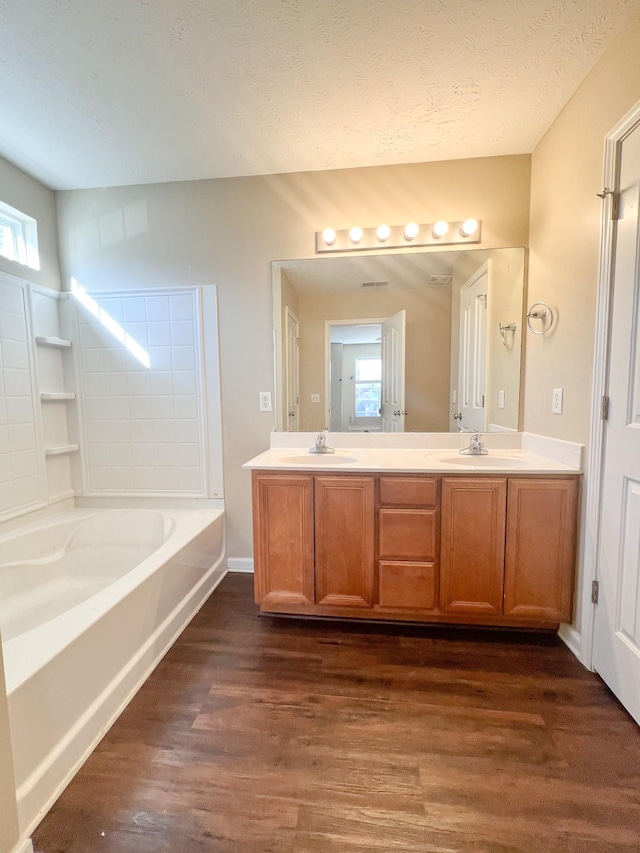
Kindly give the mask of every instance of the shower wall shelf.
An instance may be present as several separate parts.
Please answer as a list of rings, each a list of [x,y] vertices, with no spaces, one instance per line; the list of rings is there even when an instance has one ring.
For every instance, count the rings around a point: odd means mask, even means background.
[[[51,446],[45,448],[45,456],[49,457],[54,456],[72,453],[79,450],[79,444],[66,444],[64,445]]]
[[[58,337],[52,336],[36,336],[35,341],[38,346],[63,349],[72,347],[72,341]]]
[[[73,392],[44,392],[40,394],[41,402],[72,401],[76,399],[76,394]]]

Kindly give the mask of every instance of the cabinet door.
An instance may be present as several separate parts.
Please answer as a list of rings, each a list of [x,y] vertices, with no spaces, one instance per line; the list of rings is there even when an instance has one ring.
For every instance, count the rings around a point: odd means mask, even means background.
[[[255,601],[264,606],[279,604],[308,604],[314,601],[314,541],[313,518],[313,476],[304,474],[276,474],[253,471],[254,580]]]
[[[374,476],[351,477],[329,476],[315,476],[316,587],[316,599],[318,604],[330,606],[371,607],[373,603],[374,567]]]
[[[501,615],[503,590],[505,516],[506,510],[506,478],[476,478],[443,478],[442,485],[441,587],[441,607],[443,612],[485,616]]]
[[[554,621],[571,621],[576,540],[576,521],[578,484],[576,479],[522,479],[510,478],[508,488],[505,577],[504,615]]]

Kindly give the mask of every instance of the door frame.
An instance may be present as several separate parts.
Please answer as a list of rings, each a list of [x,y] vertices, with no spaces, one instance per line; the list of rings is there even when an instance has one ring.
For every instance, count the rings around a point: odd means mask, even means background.
[[[298,431],[300,426],[300,369],[299,336],[300,326],[299,319],[296,313],[287,305],[285,311],[284,348],[285,349],[283,361],[284,373],[285,378],[284,387],[285,415],[287,420],[283,426],[283,430],[289,432],[289,403],[288,394],[290,382],[289,365],[289,337],[288,333],[290,321],[294,323],[297,331],[296,340],[295,358],[296,364],[295,374],[296,386],[295,390],[296,400],[296,431]]]
[[[324,391],[324,418],[325,428],[330,430],[331,426],[330,398],[331,350],[331,327],[337,326],[368,325],[381,324],[386,318],[368,318],[364,319],[354,319],[324,320],[324,372],[325,376]]]
[[[485,362],[484,378],[485,386],[483,413],[484,422],[482,432],[487,432],[488,422],[486,401],[487,395],[487,377],[489,370],[489,319],[488,308],[491,272],[491,260],[487,259],[460,287],[459,298],[459,310],[458,325],[459,329],[458,344],[458,375],[456,380],[457,390],[457,399],[456,408],[460,413],[462,409],[461,399],[462,393],[461,371],[463,362],[462,355],[462,336],[461,332],[462,320],[462,292],[472,287],[483,275],[487,275],[486,300],[485,309],[486,313],[485,320],[485,350],[484,354]],[[461,421],[458,421],[458,431],[460,431]],[[479,430],[467,430],[472,433]]]
[[[616,230],[611,216],[613,208],[613,194],[619,191],[619,164],[621,143],[640,123],[640,101],[615,126],[605,137],[604,168],[604,201],[601,218],[595,347],[593,377],[591,418],[587,468],[585,475],[586,485],[584,534],[582,538],[583,566],[581,625],[580,637],[572,627],[561,628],[560,635],[587,668],[594,670],[594,650],[596,607],[591,600],[592,582],[598,580],[598,556],[600,541],[600,522],[602,506],[602,480],[604,468],[605,431],[601,413],[602,397],[607,395],[610,357],[611,312],[613,299],[614,245]]]

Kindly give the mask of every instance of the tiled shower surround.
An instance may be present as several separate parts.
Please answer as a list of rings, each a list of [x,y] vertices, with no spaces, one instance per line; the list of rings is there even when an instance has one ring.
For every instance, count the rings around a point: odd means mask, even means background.
[[[28,508],[42,500],[42,484],[38,467],[37,426],[34,399],[33,377],[28,340],[28,320],[27,291],[20,286],[0,280],[0,516],[20,507]]]
[[[217,313],[215,287],[186,287],[90,294],[76,284],[69,294],[38,287],[13,276],[0,273],[0,522],[73,497],[151,497],[218,498],[222,496],[222,470],[217,348]],[[201,329],[206,321],[208,330],[206,340]]]
[[[203,389],[198,291],[192,287],[178,290],[83,296],[81,291],[77,300],[79,342],[78,357],[86,452],[86,494],[133,493],[203,496],[205,492]]]

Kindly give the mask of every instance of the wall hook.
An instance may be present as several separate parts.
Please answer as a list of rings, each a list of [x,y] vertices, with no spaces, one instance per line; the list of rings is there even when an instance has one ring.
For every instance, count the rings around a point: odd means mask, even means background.
[[[544,302],[535,302],[526,314],[528,328],[533,334],[542,335],[552,327],[555,319],[554,313],[550,305]],[[535,329],[531,324],[531,320],[541,320],[543,325],[541,329]]]

